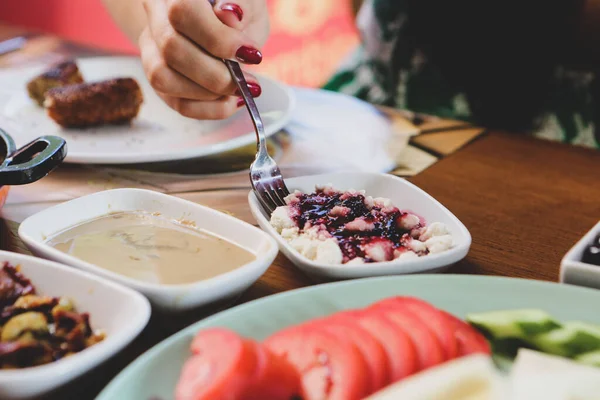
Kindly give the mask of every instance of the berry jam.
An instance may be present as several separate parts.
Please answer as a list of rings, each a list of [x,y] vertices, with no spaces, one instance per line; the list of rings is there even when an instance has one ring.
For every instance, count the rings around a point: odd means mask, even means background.
[[[377,261],[370,256],[370,250],[376,246],[378,251],[386,254],[386,259],[391,260],[395,250],[402,251],[406,250],[406,245],[412,239],[411,230],[423,228],[421,222],[409,229],[402,226],[400,219],[408,214],[395,207],[385,207],[380,203],[370,204],[362,193],[354,192],[338,192],[326,188],[318,189],[312,194],[297,193],[290,203],[290,216],[301,230],[316,226],[326,230],[332,237],[336,238],[343,255],[343,263],[358,257],[363,258],[365,263]]]
[[[585,249],[582,260],[585,263],[596,265],[600,266],[600,233],[591,244]]]

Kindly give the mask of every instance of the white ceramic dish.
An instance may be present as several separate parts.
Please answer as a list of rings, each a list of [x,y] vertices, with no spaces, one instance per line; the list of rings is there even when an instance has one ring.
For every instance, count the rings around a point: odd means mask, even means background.
[[[330,265],[317,263],[302,256],[287,243],[270,224],[268,219],[253,192],[249,192],[249,203],[251,211],[261,228],[273,236],[278,243],[281,251],[299,268],[310,275],[330,279],[347,279],[364,277],[441,271],[465,257],[470,247],[471,241],[470,233],[458,218],[431,196],[416,186],[403,179],[388,174],[372,173],[343,172],[286,179],[286,183],[290,191],[297,190],[304,192],[313,192],[316,185],[332,184],[338,190],[365,190],[368,196],[390,198],[394,204],[402,210],[409,210],[424,218],[428,223],[441,222],[447,225],[453,237],[453,247],[445,252],[429,255],[412,260],[397,260],[386,262],[357,265]]]
[[[20,265],[22,273],[30,279],[39,294],[53,296],[65,296],[73,299],[78,312],[89,312],[91,325],[95,329],[103,329],[107,335],[105,340],[74,355],[46,365],[16,370],[0,370],[0,398],[5,400],[39,396],[72,380],[90,370],[117,353],[133,340],[143,329],[149,320],[151,309],[148,300],[135,291],[104,279],[60,264],[28,256],[8,252],[0,251],[0,266],[6,261],[13,265]]]
[[[169,311],[182,311],[229,298],[239,294],[256,281],[272,263],[278,252],[276,242],[268,235],[259,229],[245,222],[213,209],[171,196],[148,190],[132,189],[116,189],[96,193],[73,200],[42,211],[26,219],[19,227],[19,236],[36,255],[76,267],[124,284],[146,295],[156,307]],[[70,227],[111,212],[140,210],[159,213],[164,217],[194,223],[198,227],[231,241],[247,249],[256,255],[256,260],[227,273],[208,279],[189,284],[171,285],[144,282],[115,273],[80,260],[62,252],[46,244],[47,238]]]
[[[561,261],[560,282],[565,283],[600,289],[600,266],[585,263],[581,261],[585,248],[591,244],[596,235],[600,234],[600,220],[591,230],[568,251]]]
[[[78,65],[86,82],[119,77],[134,77],[140,85],[145,99],[139,114],[130,126],[108,126],[84,129],[63,129],[47,116],[44,110],[29,99],[26,89],[26,83],[49,66],[40,66],[0,70],[0,115],[4,129],[10,132],[18,144],[23,145],[44,132],[44,134],[61,136],[68,142],[69,150],[65,163],[128,164],[170,161],[196,158],[220,153],[253,143],[256,135],[246,109],[242,108],[228,119],[216,121],[201,121],[184,117],[171,109],[156,95],[146,78],[139,57],[94,57],[77,59]],[[263,92],[256,101],[265,125],[265,134],[269,136],[279,131],[289,120],[294,104],[293,93],[282,84],[267,78],[258,76]]]

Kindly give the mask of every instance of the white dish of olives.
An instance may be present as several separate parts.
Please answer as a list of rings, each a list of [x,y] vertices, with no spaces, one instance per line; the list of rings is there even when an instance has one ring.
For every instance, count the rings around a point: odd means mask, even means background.
[[[0,250],[0,399],[15,399],[37,397],[62,385],[85,373],[118,352],[133,340],[147,324],[151,311],[149,301],[140,294],[128,288],[88,273],[53,262]]]

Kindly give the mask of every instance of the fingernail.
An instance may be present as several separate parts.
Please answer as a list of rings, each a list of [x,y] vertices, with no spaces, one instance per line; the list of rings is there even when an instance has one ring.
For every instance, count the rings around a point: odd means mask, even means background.
[[[260,85],[256,83],[252,82],[248,82],[250,83],[247,83],[249,90],[253,97],[258,97],[261,95],[262,91],[262,89]]]
[[[247,64],[259,64],[262,60],[262,55],[260,51],[254,48],[246,46],[241,46],[236,53],[236,58],[240,61]]]
[[[262,94],[262,89],[260,85],[256,83],[252,82],[247,82],[247,85],[250,92],[253,97],[258,97]],[[241,96],[241,93],[238,88],[235,93],[236,95]]]
[[[226,3],[221,6],[221,10],[226,11],[233,12],[236,16],[239,21],[242,21],[243,17],[243,12],[241,8],[241,7],[236,4],[230,3]]]
[[[245,102],[243,98],[241,97],[239,97],[237,102],[237,106],[238,108],[241,107],[245,105]]]

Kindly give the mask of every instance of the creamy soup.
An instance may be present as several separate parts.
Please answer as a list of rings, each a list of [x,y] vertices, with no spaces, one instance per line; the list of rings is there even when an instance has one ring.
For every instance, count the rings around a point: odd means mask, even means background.
[[[66,230],[50,239],[47,243],[63,252],[100,267],[145,282],[167,284],[185,284],[213,277],[235,269],[255,259],[255,254],[233,243],[202,230],[144,212],[122,212],[107,215],[78,225]]]

